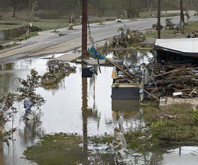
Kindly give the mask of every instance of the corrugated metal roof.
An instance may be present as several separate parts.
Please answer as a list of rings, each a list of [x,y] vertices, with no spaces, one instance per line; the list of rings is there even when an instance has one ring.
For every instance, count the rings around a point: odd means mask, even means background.
[[[157,39],[154,48],[156,50],[162,50],[170,52],[172,52],[188,56],[198,56],[198,38],[188,38],[184,39]]]

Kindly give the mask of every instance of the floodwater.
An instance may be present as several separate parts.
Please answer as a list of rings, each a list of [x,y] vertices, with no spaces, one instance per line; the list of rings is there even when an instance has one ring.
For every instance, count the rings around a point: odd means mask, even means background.
[[[40,111],[35,108],[32,109],[34,113],[38,115],[38,122],[34,123],[25,123],[22,119],[24,112],[23,103],[15,103],[18,111],[8,124],[7,128],[17,127],[17,131],[13,135],[13,140],[11,140],[9,145],[2,143],[0,145],[0,165],[34,165],[35,163],[25,159],[23,153],[26,148],[34,144],[38,141],[40,136],[47,134],[58,133],[62,132],[67,133],[76,133],[85,137],[97,135],[103,135],[106,133],[113,135],[114,127],[118,127],[119,116],[124,116],[123,126],[126,131],[129,130],[134,129],[145,124],[141,117],[142,110],[139,106],[138,101],[126,100],[118,100],[120,101],[111,100],[111,87],[112,81],[111,77],[112,71],[112,67],[101,66],[101,71],[98,75],[91,78],[83,79],[81,77],[81,65],[71,63],[72,66],[76,66],[76,73],[73,73],[63,79],[56,89],[46,89],[39,87],[36,91],[37,94],[41,94],[47,102],[42,106]],[[18,78],[26,79],[29,74],[31,69],[35,69],[41,76],[46,70],[46,64],[49,59],[39,58],[32,58],[30,59],[21,59],[14,62],[3,65],[0,70],[0,82],[1,86],[0,91],[2,93],[15,92],[19,84]],[[163,152],[158,153],[160,159],[155,160],[156,164],[165,164],[169,165],[180,164],[197,164],[198,160],[198,147],[182,146],[184,147],[164,150]],[[149,164],[150,160],[155,156],[152,152],[145,155],[131,151],[126,157],[126,164]]]

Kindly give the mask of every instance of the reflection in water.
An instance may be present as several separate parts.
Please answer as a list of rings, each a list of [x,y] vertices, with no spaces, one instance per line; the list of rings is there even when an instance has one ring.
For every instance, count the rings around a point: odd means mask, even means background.
[[[4,142],[0,141],[0,165],[5,165],[3,153],[3,147],[2,143]]]
[[[181,147],[174,149],[167,150],[167,154],[166,152],[163,156],[163,161],[162,159],[161,164],[171,164],[171,163],[182,165],[188,165],[186,164],[193,165],[197,165],[198,159],[198,147],[196,146],[185,146]]]
[[[42,137],[44,134],[44,132],[40,126],[41,126],[41,122],[40,120],[41,116],[41,112],[35,112],[35,111],[31,113],[33,117],[33,119],[27,120],[25,119],[21,119],[23,120],[20,122],[24,122],[25,125],[23,130],[19,129],[19,134],[21,139],[23,139],[24,146],[25,145],[27,145],[31,143],[34,143],[35,140],[39,138],[37,137]]]
[[[82,78],[82,119],[83,125],[82,123],[83,127],[83,151],[85,156],[84,159],[85,165],[88,160],[88,144],[87,133],[88,135],[87,128],[87,123],[88,125],[87,120],[88,117],[87,114],[88,116],[87,111],[87,105],[88,107],[87,101],[88,103],[87,96],[87,78]]]
[[[106,150],[108,146],[94,146],[88,143],[87,137],[94,135],[104,135],[104,133],[112,135],[114,127],[122,126],[126,132],[130,130],[133,130],[140,126],[144,126],[144,122],[141,116],[141,111],[139,108],[139,102],[125,101],[117,101],[111,100],[111,87],[112,81],[111,77],[112,69],[111,67],[101,67],[102,73],[95,77],[88,79],[81,79],[81,65],[77,65],[77,73],[73,74],[61,81],[59,88],[51,90],[47,90],[39,87],[36,92],[40,93],[46,99],[46,104],[41,107],[43,113],[39,118],[40,123],[30,124],[32,123],[24,123],[21,117],[24,113],[23,105],[19,103],[18,109],[19,111],[16,115],[14,121],[14,127],[19,128],[14,135],[14,140],[8,148],[7,145],[3,144],[3,152],[6,165],[24,165],[33,164],[23,159],[23,151],[29,146],[35,143],[40,136],[44,134],[49,134],[62,132],[67,133],[77,133],[83,136],[83,150],[86,154],[86,156],[82,153],[86,162],[92,158],[93,162],[97,159],[102,159],[104,164],[104,162],[111,162],[108,164],[114,164],[113,155]],[[17,61],[5,70],[0,70],[0,81],[1,87],[0,92],[6,92],[15,90],[18,86],[17,77],[24,78],[29,74],[31,69],[36,69],[42,76],[46,70],[46,59],[33,59],[31,60],[25,60]],[[184,152],[191,152],[186,148],[181,147],[181,155],[179,158],[179,148],[177,151],[177,155],[173,153],[164,154],[164,151],[144,151],[144,154],[132,151],[126,156],[126,160],[131,160],[130,163],[137,164],[158,164],[162,162],[162,164],[170,164],[177,159],[181,158],[180,161],[188,156],[188,162],[192,157],[192,162],[197,159],[198,152],[192,152],[191,155],[185,155]],[[0,158],[2,158],[2,150],[0,150]],[[138,60],[142,60],[143,56],[136,59]],[[95,152],[90,153],[91,147]],[[0,159],[0,165],[4,161]],[[0,144],[0,149],[2,148],[2,144]],[[100,155],[99,150],[102,150]],[[82,87],[80,84],[82,81]],[[123,121],[121,119],[123,115]]]
[[[131,53],[125,56],[125,63],[129,64],[129,65],[133,64],[131,65],[139,66],[143,63],[147,64],[152,61],[153,55],[152,53],[148,52],[142,52],[136,51],[132,51]]]
[[[7,64],[0,64],[0,71],[5,70],[12,70],[13,68],[13,63],[9,63]]]

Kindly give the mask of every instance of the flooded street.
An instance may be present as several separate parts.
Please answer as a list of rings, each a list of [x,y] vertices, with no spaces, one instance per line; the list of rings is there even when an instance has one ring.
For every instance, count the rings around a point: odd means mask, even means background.
[[[33,123],[24,122],[23,117],[25,110],[22,102],[15,105],[18,111],[7,125],[7,128],[17,127],[17,131],[13,135],[13,140],[11,140],[9,146],[6,143],[0,144],[0,165],[32,165],[36,164],[24,158],[23,152],[30,146],[36,143],[43,135],[63,132],[69,134],[77,134],[83,137],[85,141],[88,136],[103,136],[105,133],[113,135],[115,127],[118,127],[119,117],[123,115],[123,126],[126,132],[145,125],[145,124],[140,114],[145,110],[139,106],[139,101],[125,100],[111,100],[112,71],[112,67],[106,66],[101,66],[101,73],[91,78],[83,79],[81,77],[81,64],[77,64],[71,63],[71,66],[76,66],[76,73],[72,73],[64,78],[55,89],[47,89],[40,87],[36,89],[36,93],[41,95],[46,100],[45,104],[41,106],[39,110],[34,107],[32,110],[37,117],[37,122]],[[126,155],[126,164],[150,164],[150,162],[154,162],[157,164],[165,164],[169,165],[180,164],[182,165],[187,164],[197,164],[198,158],[198,147],[183,146],[179,148],[175,147],[167,149],[160,149],[152,153],[145,151],[145,155],[131,151]],[[32,58],[30,59],[21,59],[9,64],[2,65],[0,72],[0,81],[1,87],[0,92],[4,94],[16,91],[20,84],[17,78],[21,78],[25,79],[30,73],[31,69],[38,71],[39,75],[43,75],[46,71],[46,64],[49,59],[43,58]],[[87,144],[90,149],[92,144]],[[132,60],[141,60],[137,58]]]

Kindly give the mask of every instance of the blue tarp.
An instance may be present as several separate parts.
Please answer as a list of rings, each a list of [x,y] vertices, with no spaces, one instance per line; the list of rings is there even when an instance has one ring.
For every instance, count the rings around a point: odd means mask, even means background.
[[[92,58],[105,59],[105,56],[101,55],[102,54],[97,53],[96,49],[92,46],[89,50],[88,48],[88,53]]]

